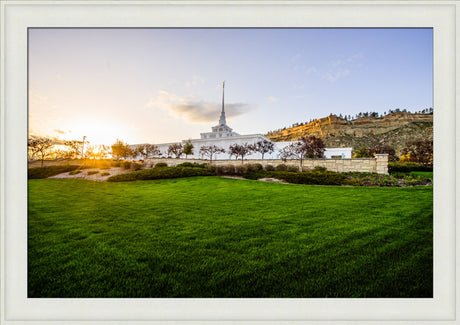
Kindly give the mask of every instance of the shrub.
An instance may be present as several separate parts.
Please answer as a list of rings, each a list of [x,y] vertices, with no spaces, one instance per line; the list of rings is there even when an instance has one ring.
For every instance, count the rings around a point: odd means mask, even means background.
[[[322,172],[315,171],[301,172],[287,172],[274,172],[273,177],[284,180],[290,183],[300,184],[319,185],[352,185],[349,179],[344,174],[330,171]]]
[[[358,185],[363,186],[406,186],[427,185],[431,184],[431,180],[425,177],[417,175],[410,175],[403,173],[398,172],[391,175],[386,175],[374,173],[349,172],[344,174],[350,179],[354,180]]]
[[[276,166],[275,169],[277,171],[287,171],[287,165],[283,164],[280,164]]]
[[[129,161],[123,161],[122,163],[122,167],[125,169],[130,169],[131,167],[131,162]]]
[[[228,164],[226,165],[217,165],[215,169],[215,173],[218,175],[234,175],[235,173],[235,168],[232,164]]]
[[[69,175],[75,175],[81,173],[81,170],[76,170],[69,172]]]
[[[119,161],[112,161],[112,164],[111,162],[112,167],[120,167],[121,166],[121,162]]]
[[[132,163],[132,166],[135,171],[142,169],[143,165],[142,163]]]
[[[235,173],[238,175],[244,175],[247,171],[248,170],[246,165],[237,165],[235,169]]]
[[[77,165],[64,165],[62,166],[49,166],[41,167],[29,168],[28,171],[28,178],[31,179],[37,179],[48,178],[48,177],[63,173],[72,171],[77,169],[81,167]]]
[[[100,174],[102,175],[100,176],[107,176],[111,174],[108,172],[104,172]]]
[[[157,163],[154,168],[159,168],[168,167],[167,163],[159,162],[161,163]]]
[[[255,164],[250,164],[246,165],[247,167],[247,171],[250,172],[257,172],[263,170],[263,166],[259,163],[253,163]]]
[[[191,163],[192,162],[186,162],[176,165],[176,167],[194,167],[205,168],[207,164],[205,163],[200,164],[195,162]]]
[[[261,178],[268,177],[280,179],[285,181],[289,183],[299,184],[314,185],[357,185],[356,181],[349,179],[345,174],[329,171],[322,172],[320,171],[296,172],[284,171],[266,171],[262,170],[257,172],[248,172],[244,174],[244,178],[256,180]]]
[[[93,171],[89,171],[88,170],[87,175],[91,175],[99,173],[99,171],[97,170],[91,170]]]
[[[276,168],[272,165],[269,165],[269,164],[265,166],[265,170],[268,171],[274,171],[275,169]]]
[[[185,163],[177,164],[176,167],[193,167],[193,164],[190,162],[183,162]]]
[[[288,165],[287,167],[287,171],[292,172],[297,172],[299,171],[299,167],[291,165]]]
[[[247,179],[256,180],[267,177],[271,177],[272,176],[271,173],[264,170],[261,170],[256,172],[252,171],[249,171],[242,176]]]
[[[212,173],[213,174],[217,174],[217,166],[212,164],[208,164],[206,167],[206,170]]]
[[[422,165],[417,163],[411,162],[389,162],[388,165],[388,169],[391,174],[395,172],[404,172],[406,173],[414,171],[433,171],[433,166],[431,165]]]
[[[128,173],[120,174],[109,177],[107,181],[112,182],[133,181],[137,180],[149,180],[160,179],[177,178],[199,176],[208,176],[215,175],[208,170],[203,168],[193,167],[165,167],[161,168],[145,169]]]
[[[313,170],[319,172],[326,172],[327,170],[327,168],[322,166],[315,166]]]

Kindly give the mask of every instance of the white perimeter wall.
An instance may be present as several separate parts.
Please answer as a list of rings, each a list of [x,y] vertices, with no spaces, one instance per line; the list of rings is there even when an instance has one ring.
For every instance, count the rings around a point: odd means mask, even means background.
[[[264,140],[270,140],[261,134],[253,134],[251,135],[244,135],[224,138],[210,139],[190,139],[194,147],[193,150],[194,154],[187,157],[193,159],[202,159],[207,157],[202,157],[199,153],[200,147],[214,145],[225,149],[225,153],[218,153],[214,159],[221,160],[235,159],[235,157],[230,157],[228,151],[230,146],[236,143],[240,145],[246,144],[254,144],[259,141]],[[340,156],[344,159],[352,159],[352,148],[326,148],[325,153],[325,158],[330,160],[332,156]],[[274,142],[275,150],[272,154],[268,153],[264,154],[264,159],[280,159],[280,150],[294,142],[287,141],[289,142]],[[162,157],[167,157],[168,148],[172,143],[165,143],[156,145],[162,153]],[[257,152],[247,156],[244,158],[251,159],[261,159],[261,154]],[[182,140],[183,145],[187,140]]]

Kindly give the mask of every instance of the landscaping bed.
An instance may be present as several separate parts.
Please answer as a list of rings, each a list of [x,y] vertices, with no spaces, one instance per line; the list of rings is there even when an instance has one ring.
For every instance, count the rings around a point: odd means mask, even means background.
[[[373,173],[351,172],[341,173],[330,171],[320,167],[313,170],[298,172],[291,166],[279,165],[270,169],[268,165],[265,170],[261,164],[233,165],[212,165],[185,163],[170,168],[166,164],[158,163],[154,168],[142,169],[142,164],[131,162],[116,162],[118,167],[99,167],[103,172],[99,172],[98,167],[82,166],[52,166],[33,168],[29,169],[29,179],[53,177],[51,178],[82,178],[100,181],[119,182],[145,180],[177,178],[201,176],[215,176],[237,177],[255,180],[264,180],[269,179],[294,184],[317,185],[369,186],[402,187],[432,185],[432,172],[423,171],[401,172],[393,172],[389,175]],[[82,173],[83,168],[92,169]]]

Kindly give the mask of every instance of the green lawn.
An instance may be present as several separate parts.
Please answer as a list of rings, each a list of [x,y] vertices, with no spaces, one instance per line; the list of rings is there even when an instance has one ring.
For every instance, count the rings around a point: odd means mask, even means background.
[[[426,177],[432,180],[433,180],[433,172],[413,171],[415,172],[410,172],[410,174],[415,175]]]
[[[432,186],[405,188],[384,188],[292,185],[211,177],[188,178],[120,183],[95,182],[75,179],[51,179],[29,180],[28,267],[28,297],[433,297],[433,243],[432,239],[433,207]]]

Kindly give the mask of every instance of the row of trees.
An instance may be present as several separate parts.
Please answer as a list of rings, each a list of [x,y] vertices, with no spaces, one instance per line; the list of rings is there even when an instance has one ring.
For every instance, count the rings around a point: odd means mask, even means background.
[[[135,158],[139,156],[145,159],[150,157],[159,156],[161,155],[161,153],[157,146],[152,144],[142,144],[137,146],[133,148],[129,145],[121,140],[117,139],[115,143],[111,147],[111,152],[112,158],[118,160],[122,158],[126,159],[130,157]]]
[[[89,145],[89,141],[83,141],[73,140],[64,142],[65,150],[55,148],[55,144],[52,139],[44,137],[31,137],[28,141],[28,156],[29,160],[40,160],[43,166],[43,161],[47,159],[78,159],[78,158],[82,159],[86,158],[91,159],[106,159],[110,156],[117,160],[124,158],[126,159],[131,157],[134,158],[139,156],[145,159],[150,157],[161,156],[161,153],[157,146],[152,144],[145,144],[139,145],[133,148],[121,140],[117,139],[115,143],[110,146],[104,145]]]
[[[303,161],[305,158],[324,158],[325,145],[322,139],[315,136],[309,136],[307,137],[303,137],[298,141],[291,144],[283,148],[280,152],[280,158],[285,161],[288,159],[295,159],[299,160],[301,170]],[[274,145],[272,141],[262,140],[254,144],[234,144],[229,147],[228,152],[230,156],[235,156],[235,159],[241,159],[243,163],[244,157],[245,157],[255,152],[261,153],[263,160],[265,153],[274,153]],[[205,155],[212,163],[212,161],[216,154],[226,152],[223,148],[213,145],[209,146],[203,146],[200,150],[200,154]]]
[[[28,139],[28,160],[40,160],[43,166],[43,161],[47,159],[72,159],[83,158],[104,159],[109,157],[112,153],[109,146],[103,145],[94,145],[90,146],[88,141],[83,141],[73,140],[64,142],[64,147],[68,150],[56,149],[54,140],[46,137],[32,137]],[[84,153],[83,152],[85,143],[88,145]]]
[[[29,159],[36,159],[41,160],[43,166],[44,159],[57,158],[79,158],[104,159],[110,156],[115,160],[140,157],[144,159],[163,156],[157,145],[150,144],[144,144],[133,147],[119,139],[111,146],[102,145],[94,146],[88,145],[83,155],[83,147],[86,142],[74,140],[65,142],[66,150],[53,150],[53,139],[38,137],[33,137],[28,140],[29,154]],[[432,163],[433,157],[433,140],[425,140],[408,141],[402,151],[402,156],[397,158],[395,149],[387,145],[370,148],[362,148],[356,151],[352,158],[372,157],[376,154],[389,153],[389,161],[407,161],[428,164]],[[314,136],[307,136],[283,148],[280,152],[280,158],[285,161],[289,159],[298,159],[301,167],[304,159],[309,158],[324,158],[325,144],[321,138]],[[232,144],[227,151],[229,155],[242,160],[249,155],[256,152],[260,153],[263,160],[265,154],[274,152],[274,142],[262,140],[252,144]],[[178,143],[169,145],[166,155],[178,158],[194,154],[194,147],[190,139],[183,144]],[[217,154],[227,152],[224,148],[215,145],[203,146],[199,149],[199,154],[212,162]]]
[[[375,156],[375,154],[383,154],[385,153],[389,155],[389,161],[392,162],[398,161],[405,162],[414,162],[426,165],[428,164],[432,164],[433,160],[433,139],[418,139],[406,143],[404,148],[401,150],[402,156],[398,157],[394,148],[390,146],[386,145],[380,146],[376,146],[372,148],[368,148],[364,147],[358,150],[354,153],[353,158],[370,158]]]
[[[228,153],[230,157],[234,156],[236,160],[237,159],[241,159],[243,161],[245,157],[255,152],[261,153],[263,160],[265,153],[274,153],[274,146],[273,142],[266,140],[261,140],[253,144],[234,144],[229,146]],[[225,153],[225,149],[221,147],[214,145],[207,146],[202,146],[199,151],[200,155],[205,157],[212,161],[216,154],[221,153]]]
[[[41,137],[34,137],[29,139],[28,145],[29,149],[29,159],[36,159],[41,160],[43,166],[44,159],[57,158],[68,158],[73,159],[77,158],[104,159],[110,156],[115,160],[140,157],[144,159],[155,157],[161,157],[162,154],[157,145],[149,144],[144,144],[133,147],[118,139],[110,146],[103,145],[95,146],[90,146],[88,141],[80,141],[74,140],[65,142],[66,150],[53,150],[54,143],[52,139]],[[281,159],[299,159],[301,163],[304,158],[322,158],[324,155],[324,143],[321,139],[314,136],[305,137],[281,150],[280,155]],[[264,160],[265,154],[275,152],[274,143],[267,140],[262,140],[252,144],[234,144],[229,147],[227,154],[243,161],[245,157],[255,152],[259,152]],[[178,143],[169,145],[167,152],[167,156],[174,156],[179,159],[184,153],[186,157],[194,154],[194,147],[190,139],[183,144]],[[223,153],[227,151],[223,148],[215,145],[203,146],[198,150],[200,155],[212,161],[218,153]],[[85,142],[87,145],[86,149],[83,153]]]

